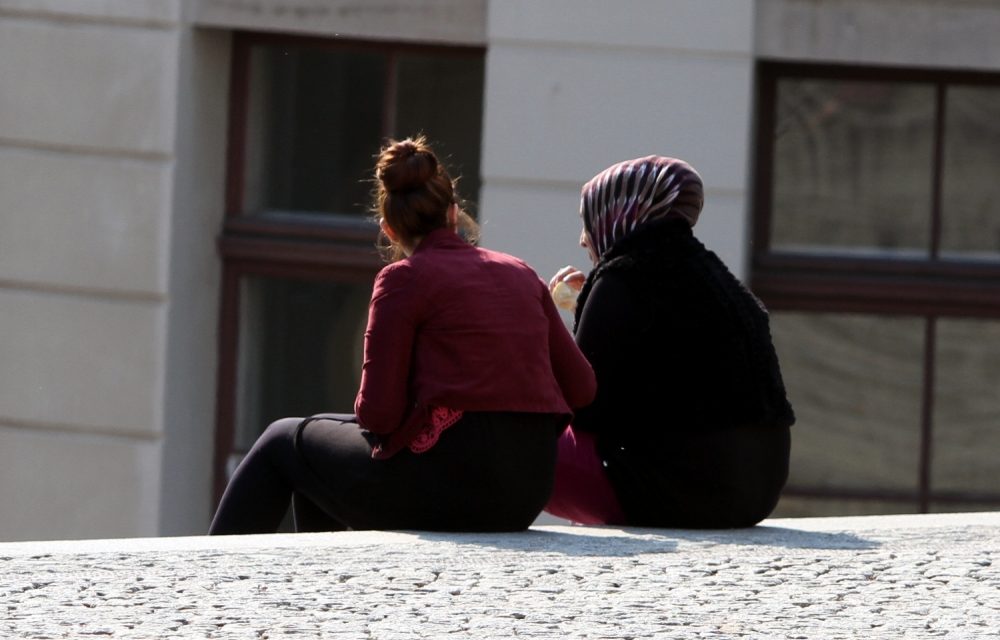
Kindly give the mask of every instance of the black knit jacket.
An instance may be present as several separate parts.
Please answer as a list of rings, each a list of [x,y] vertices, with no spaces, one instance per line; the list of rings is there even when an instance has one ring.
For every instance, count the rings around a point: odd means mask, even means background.
[[[737,280],[717,256],[695,238],[687,221],[669,218],[641,226],[612,246],[589,276],[579,296],[574,331],[577,342],[595,369],[599,390],[593,404],[575,413],[573,428],[596,433],[599,451],[608,464],[613,482],[619,474],[615,464],[637,465],[635,456],[622,463],[620,450],[643,451],[642,460],[657,461],[651,452],[670,447],[688,435],[745,427],[787,429],[794,421],[770,333],[767,312],[757,298]]]
[[[644,432],[683,428],[703,430],[748,426],[790,426],[794,421],[770,333],[767,312],[757,298],[736,279],[717,256],[696,239],[685,220],[670,219],[644,225],[614,245],[588,277],[579,297],[574,331],[585,355],[610,351],[624,359],[625,367],[611,371],[598,371],[599,396],[611,390],[620,391],[620,397],[601,398],[590,408],[600,411],[605,400],[612,400],[608,417],[627,415],[642,419],[632,428]],[[576,415],[574,426],[600,432],[602,423],[584,409]],[[597,285],[606,290],[614,288],[612,305],[587,304]],[[586,327],[588,320],[598,321],[598,327]]]

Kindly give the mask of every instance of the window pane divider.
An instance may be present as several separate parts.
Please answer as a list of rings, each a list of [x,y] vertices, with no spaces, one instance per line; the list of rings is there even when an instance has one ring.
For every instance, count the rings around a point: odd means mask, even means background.
[[[874,275],[870,274],[853,275],[841,273],[823,274],[784,272],[756,273],[751,288],[771,309],[792,309],[895,314],[909,314],[924,315],[931,313],[948,316],[1000,317],[1000,283],[975,285],[936,278],[922,278]]]
[[[918,474],[918,479],[920,512],[928,513],[930,505],[931,479],[931,460],[933,453],[933,441],[934,379],[936,340],[936,316],[930,315],[925,320],[921,414],[921,429]]]
[[[946,116],[945,111],[946,107],[945,88],[944,83],[938,83],[936,87],[935,100],[935,126],[933,144],[933,163],[932,172],[933,180],[931,198],[932,196],[931,208],[930,259],[933,263],[939,259],[941,240],[942,216],[942,202],[944,167],[944,141]]]
[[[286,218],[280,215],[270,216],[241,216],[228,219],[224,222],[223,233],[227,236],[259,236],[273,238],[321,240],[363,243],[370,247],[374,245],[378,234],[378,227],[371,219],[355,216],[351,219],[346,216],[326,218],[322,214],[308,215],[295,214]]]

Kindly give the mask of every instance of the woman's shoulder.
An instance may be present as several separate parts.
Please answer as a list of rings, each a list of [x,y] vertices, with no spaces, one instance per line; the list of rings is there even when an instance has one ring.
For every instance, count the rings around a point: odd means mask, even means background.
[[[376,275],[373,287],[372,299],[378,298],[392,292],[397,292],[410,289],[412,284],[417,278],[418,266],[414,265],[409,258],[407,258],[384,265]]]
[[[415,271],[419,269],[419,265],[415,265],[411,258],[405,258],[384,265],[378,272],[376,278],[377,281],[392,281],[412,278]]]
[[[486,259],[502,263],[512,264],[527,269],[531,269],[530,265],[523,259],[509,253],[478,246],[474,248],[480,256]]]
[[[480,247],[476,247],[477,254],[481,262],[489,267],[489,271],[508,278],[533,282],[541,280],[536,271],[526,260],[512,254]]]

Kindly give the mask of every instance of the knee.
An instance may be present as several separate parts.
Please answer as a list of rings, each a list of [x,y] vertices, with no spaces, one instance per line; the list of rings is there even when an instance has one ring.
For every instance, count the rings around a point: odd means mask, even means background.
[[[296,430],[301,420],[300,418],[284,418],[275,421],[268,425],[254,445],[253,449],[271,451],[294,447],[294,441]]]

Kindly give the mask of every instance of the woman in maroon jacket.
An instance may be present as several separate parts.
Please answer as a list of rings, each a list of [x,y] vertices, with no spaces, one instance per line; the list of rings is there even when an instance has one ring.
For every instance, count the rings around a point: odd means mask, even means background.
[[[370,306],[361,383],[352,415],[329,414],[279,420],[270,425],[235,471],[211,525],[210,534],[275,532],[291,502],[297,531],[352,529],[519,530],[528,527],[545,505],[552,487],[558,437],[575,409],[591,402],[597,388],[593,371],[561,321],[544,282],[525,263],[509,255],[474,247],[456,233],[460,223],[472,223],[459,209],[452,179],[422,138],[394,142],[383,149],[376,166],[376,214],[397,260],[381,270],[376,279]]]

